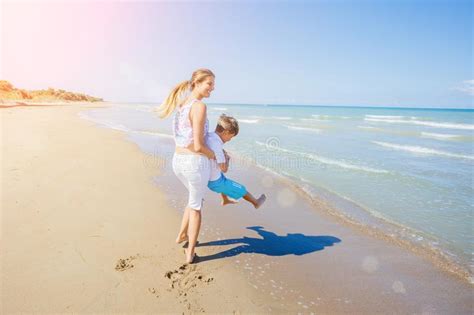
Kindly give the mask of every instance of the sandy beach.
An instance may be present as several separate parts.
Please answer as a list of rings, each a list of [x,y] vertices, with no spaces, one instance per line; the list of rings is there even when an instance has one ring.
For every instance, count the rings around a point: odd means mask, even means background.
[[[200,266],[182,267],[182,249],[174,244],[176,230],[181,216],[167,206],[160,191],[152,184],[152,177],[156,171],[144,167],[145,157],[134,144],[124,141],[122,133],[95,127],[77,116],[78,112],[95,104],[42,107],[19,107],[1,110],[2,130],[2,189],[1,290],[2,314],[29,313],[154,313],[214,311],[264,311],[247,294],[245,282],[230,277],[226,272],[215,267]]]
[[[425,257],[341,223],[326,213],[324,204],[312,204],[289,187],[284,181],[261,170],[241,168],[232,174],[256,194],[264,190],[268,197],[266,204],[258,212],[243,203],[222,208],[216,195],[206,198],[200,242],[197,252],[200,258],[197,264],[184,265],[183,249],[174,243],[181,216],[184,190],[170,172],[169,155],[151,156],[144,153],[120,131],[98,127],[94,123],[80,118],[78,114],[88,108],[112,105],[83,103],[40,107],[28,106],[0,108],[1,136],[1,265],[0,309],[2,314],[33,313],[47,314],[58,313],[248,313],[359,314],[471,314],[473,310],[472,284],[434,264]],[[172,148],[171,138],[157,141],[157,146]],[[268,184],[262,187],[261,178]]]

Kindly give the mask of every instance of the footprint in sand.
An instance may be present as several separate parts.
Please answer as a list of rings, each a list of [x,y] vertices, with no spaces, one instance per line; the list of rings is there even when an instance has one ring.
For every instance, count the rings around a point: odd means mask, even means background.
[[[177,270],[167,271],[163,276],[171,280],[170,286],[166,291],[173,291],[177,293],[179,302],[183,305],[189,310],[193,312],[206,312],[203,308],[198,305],[198,301],[189,301],[190,296],[194,288],[201,286],[203,284],[210,284],[214,280],[212,277],[208,277],[201,274],[196,270],[196,265],[183,264]]]
[[[197,286],[201,283],[211,284],[209,283],[215,280],[211,277],[207,277],[199,273],[196,269],[196,265],[182,264],[178,269],[171,271],[167,271],[164,276],[171,280],[169,292],[172,289],[178,289],[178,296],[186,296],[189,291],[193,288]]]
[[[133,266],[132,261],[140,257],[139,253],[134,256],[131,256],[127,258],[123,259],[119,259],[116,264],[115,269],[118,271],[123,271],[134,267],[134,264]]]

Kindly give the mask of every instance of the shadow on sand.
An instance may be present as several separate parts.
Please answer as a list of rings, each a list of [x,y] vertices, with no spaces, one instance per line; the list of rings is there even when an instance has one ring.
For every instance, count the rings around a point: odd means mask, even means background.
[[[199,256],[196,263],[217,259],[236,256],[242,253],[253,253],[271,256],[298,255],[303,255],[317,251],[323,250],[327,246],[331,246],[342,241],[340,239],[332,236],[308,236],[298,233],[281,236],[266,230],[261,226],[246,227],[258,233],[263,238],[255,238],[245,237],[237,239],[231,239],[207,242],[208,243],[199,243],[198,247],[209,246],[218,246],[236,244],[242,244],[233,248],[214,254],[206,256]]]

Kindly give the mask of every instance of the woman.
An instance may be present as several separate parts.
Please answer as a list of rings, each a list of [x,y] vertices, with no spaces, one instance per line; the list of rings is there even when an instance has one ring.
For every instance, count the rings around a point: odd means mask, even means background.
[[[181,180],[188,190],[188,202],[184,212],[179,233],[176,242],[180,243],[187,240],[189,244],[186,251],[186,263],[192,263],[195,257],[195,248],[201,224],[201,213],[203,198],[210,175],[210,159],[215,159],[214,153],[205,144],[205,137],[208,131],[207,107],[201,100],[208,97],[213,90],[215,77],[209,69],[197,69],[192,75],[190,80],[182,82],[174,88],[159,109],[161,118],[166,118],[176,111],[173,122],[173,131],[176,147],[172,164],[175,175]]]

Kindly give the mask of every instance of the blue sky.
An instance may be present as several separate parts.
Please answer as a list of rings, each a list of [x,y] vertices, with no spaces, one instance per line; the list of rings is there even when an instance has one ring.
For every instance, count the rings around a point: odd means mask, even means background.
[[[135,102],[161,102],[173,85],[190,77],[193,70],[202,67],[210,68],[216,75],[216,88],[208,103],[219,103],[349,105],[420,107],[472,107],[474,92],[472,22],[472,1],[381,1],[290,1],[176,2],[123,2],[113,1],[69,3],[65,2],[9,3],[2,5],[2,35],[16,28],[25,36],[34,32],[43,34],[41,49],[32,46],[29,51],[41,50],[41,61],[27,54],[29,43],[19,44],[14,36],[4,36],[1,77],[22,88],[45,88],[49,86],[87,93],[112,101]],[[15,12],[43,23],[15,24]],[[45,23],[45,13],[64,18]]]

